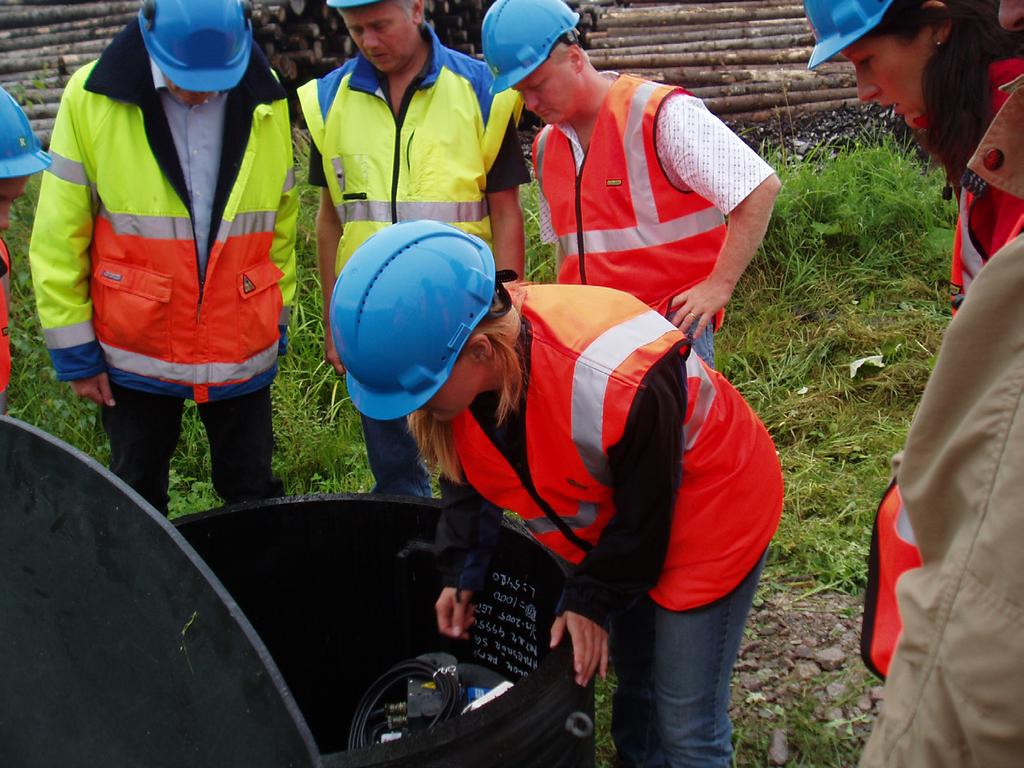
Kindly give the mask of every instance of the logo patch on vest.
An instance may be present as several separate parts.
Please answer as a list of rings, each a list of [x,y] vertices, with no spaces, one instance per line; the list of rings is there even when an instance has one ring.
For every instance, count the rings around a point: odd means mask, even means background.
[[[248,275],[243,275],[243,291],[245,294],[249,294],[256,290],[256,286],[255,285]]]
[[[606,182],[606,186],[611,187],[617,187],[622,185],[622,179],[607,179]]]
[[[120,282],[123,280],[123,276],[121,274],[108,271],[109,270],[103,270],[101,274],[105,278],[112,281],[116,282]]]

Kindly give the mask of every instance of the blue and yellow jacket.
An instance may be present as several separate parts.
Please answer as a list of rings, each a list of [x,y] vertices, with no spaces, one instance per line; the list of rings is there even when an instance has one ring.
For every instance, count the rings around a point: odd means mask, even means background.
[[[431,57],[424,77],[412,86],[396,116],[386,98],[373,65],[360,54],[322,78],[302,85],[297,94],[312,138],[323,159],[324,170],[331,198],[343,227],[335,266],[339,271],[352,252],[373,233],[399,221],[429,219],[450,223],[491,242],[491,230],[486,197],[487,174],[499,153],[510,120],[518,120],[522,104],[517,92],[510,90],[491,96],[492,76],[484,63],[443,46],[430,27],[423,27],[431,45]]]

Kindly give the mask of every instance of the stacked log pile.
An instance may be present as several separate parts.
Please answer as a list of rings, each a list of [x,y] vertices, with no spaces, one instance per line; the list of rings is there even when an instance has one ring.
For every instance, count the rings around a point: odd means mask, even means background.
[[[632,73],[671,84],[682,85],[703,100],[714,113],[733,121],[759,121],[795,111],[806,112],[834,109],[857,103],[855,75],[847,63],[826,63],[812,73],[805,68],[815,42],[799,0],[648,0],[626,7],[600,2],[582,2],[578,10],[589,19],[582,39],[597,69]]]
[[[834,108],[856,101],[854,74],[846,64],[827,64],[812,73],[805,69],[813,42],[800,0],[657,0],[624,5],[616,0],[569,0],[582,16],[578,31],[597,68],[629,72],[665,82],[684,85],[725,119],[755,121],[793,110],[808,111]],[[0,7],[0,83],[23,104],[39,137],[48,141],[63,85],[78,67],[96,58],[116,33],[138,13],[139,0],[6,0]],[[323,0],[275,0],[253,3],[254,37],[291,93],[301,83],[330,71],[356,52],[339,13]],[[481,54],[480,31],[483,15],[493,0],[425,0],[427,16],[444,44],[473,56]]]

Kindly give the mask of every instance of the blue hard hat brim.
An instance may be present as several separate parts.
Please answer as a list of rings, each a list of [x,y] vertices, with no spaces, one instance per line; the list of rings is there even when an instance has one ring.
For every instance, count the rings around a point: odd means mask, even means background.
[[[327,5],[334,8],[344,9],[374,4],[375,3],[382,2],[382,0],[328,0]]]
[[[188,91],[206,93],[232,90],[240,82],[248,67],[250,50],[246,50],[246,56],[239,57],[240,60],[229,67],[213,69],[183,68],[171,65],[161,61],[156,62],[164,76],[178,87]]]
[[[349,394],[353,404],[359,412],[370,418],[378,420],[390,420],[405,417],[424,406],[443,386],[450,376],[454,358],[446,373],[439,382],[414,395],[407,392],[393,392],[385,393],[365,387],[350,373],[346,372],[346,381]]]
[[[50,155],[40,149],[35,152],[4,160],[0,158],[0,178],[15,178],[32,175],[48,168],[52,162]]]
[[[818,43],[813,50],[807,67],[810,71],[839,55],[844,49],[866,35],[869,30],[864,30],[849,34],[839,39],[832,38]]]

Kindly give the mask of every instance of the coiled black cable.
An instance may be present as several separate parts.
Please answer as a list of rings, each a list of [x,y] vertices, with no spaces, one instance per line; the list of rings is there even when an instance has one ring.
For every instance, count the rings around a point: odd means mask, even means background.
[[[379,703],[390,690],[400,683],[405,683],[407,679],[433,680],[442,698],[442,706],[427,727],[432,727],[456,715],[460,711],[461,691],[456,671],[441,670],[423,659],[412,659],[398,663],[374,681],[358,703],[351,722],[348,741],[348,750],[371,746],[385,729],[386,722],[380,722],[380,717],[386,717]]]

